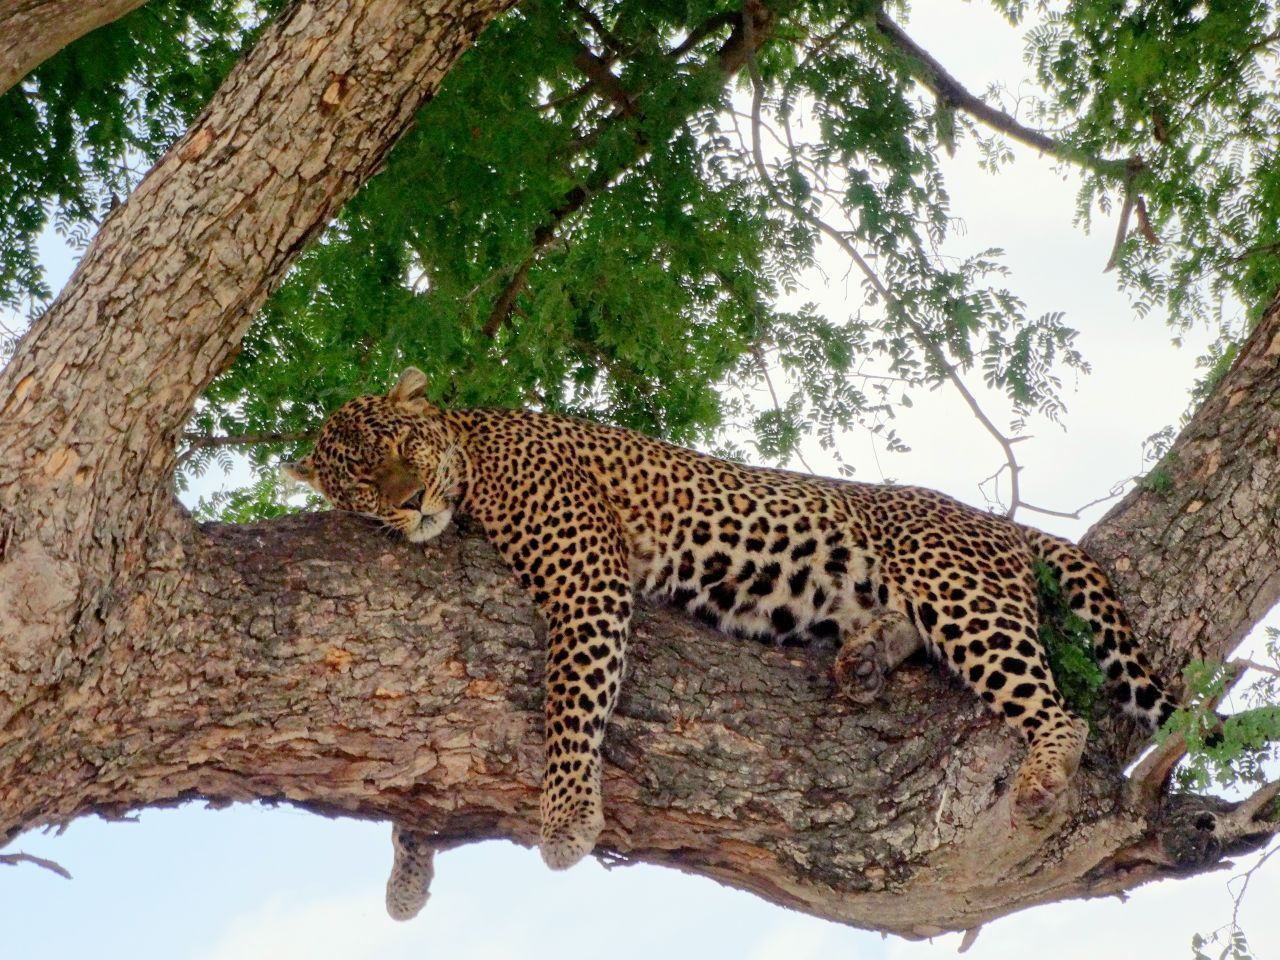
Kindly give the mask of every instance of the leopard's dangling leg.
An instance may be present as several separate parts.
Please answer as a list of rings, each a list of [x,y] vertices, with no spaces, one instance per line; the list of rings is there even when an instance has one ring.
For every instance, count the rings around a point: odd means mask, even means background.
[[[545,530],[555,529],[556,537],[514,528],[507,519],[516,509],[480,510],[479,520],[542,612],[548,635],[545,712],[546,757],[541,793],[541,855],[552,869],[566,869],[591,852],[604,825],[601,784],[602,746],[606,724],[616,704],[623,673],[633,600],[628,546],[621,521],[595,482],[560,456],[548,455],[545,462],[555,464],[554,475],[541,478],[538,507]]]
[[[421,910],[429,897],[429,887],[434,875],[433,861],[435,850],[429,834],[411,829],[400,824],[393,824],[392,841],[394,854],[393,867],[387,882],[385,905],[390,918],[399,921],[406,921],[416,916]]]
[[[601,787],[602,745],[606,724],[616,704],[624,663],[631,601],[614,590],[605,595],[615,603],[587,604],[592,613],[575,619],[557,618],[548,624],[549,639],[546,684],[546,762],[541,795],[541,855],[553,870],[570,867],[592,851],[604,824]]]

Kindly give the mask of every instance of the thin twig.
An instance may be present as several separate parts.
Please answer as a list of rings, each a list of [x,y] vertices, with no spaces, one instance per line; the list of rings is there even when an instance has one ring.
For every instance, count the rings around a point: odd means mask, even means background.
[[[752,352],[758,364],[772,401],[775,410],[781,417],[782,407],[768,370],[768,366],[762,350],[756,347]],[[793,453],[810,474],[816,473],[798,448]]]
[[[179,468],[199,450],[227,446],[247,446],[266,443],[280,443],[304,441],[312,438],[315,434],[310,431],[294,431],[235,435],[211,436],[199,434],[185,434],[183,440],[188,446],[178,458],[177,465]]]
[[[1265,851],[1253,865],[1246,871],[1231,880],[1243,879],[1239,892],[1234,897],[1233,913],[1230,927],[1239,930],[1239,912],[1250,881],[1258,869],[1278,851],[1280,851],[1280,846],[1274,846],[1269,850]],[[1228,880],[1228,889],[1230,884]]]
[[[755,46],[748,41],[747,67],[753,84],[752,113],[752,158],[756,170],[767,190],[778,205],[834,240],[861,271],[878,294],[901,320],[944,377],[958,392],[973,415],[996,441],[1004,453],[1011,478],[1011,505],[1005,514],[1011,517],[1021,503],[1019,477],[1021,469],[1013,452],[1014,441],[1004,435],[982,409],[976,398],[924,328],[913,319],[843,232],[830,225],[823,219],[786,199],[772,181],[763,158],[760,133],[760,116],[764,93],[764,86],[754,54]]]
[[[604,45],[614,52],[614,60],[623,55],[625,49],[623,44],[619,41],[594,12],[579,2],[569,2],[570,9],[575,10],[600,38]]]
[[[24,853],[20,852],[11,854],[0,854],[0,863],[15,865],[21,862],[27,862],[48,870],[66,879],[72,879],[70,872],[54,861]]]
[[[1160,244],[1160,240],[1149,219],[1146,203],[1143,196],[1137,195],[1135,203],[1135,212],[1138,221],[1139,229],[1149,244],[1156,246]]]
[[[1019,505],[1024,509],[1045,515],[1069,519],[1079,519],[1084,512],[1098,505],[1118,498],[1123,495],[1125,487],[1130,481],[1124,480],[1114,486],[1108,494],[1089,501],[1071,512],[1054,510],[1049,508],[1044,508],[1024,501]]]
[[[1126,189],[1124,201],[1118,222],[1116,234],[1111,254],[1102,272],[1109,272],[1115,269],[1118,264],[1122,246],[1128,235],[1129,222],[1134,208],[1135,197]]]
[[[962,953],[966,952],[972,947],[984,926],[980,924],[976,926],[965,930],[957,952]]]
[[[578,85],[565,93],[559,96],[535,105],[534,110],[540,113],[549,112],[557,109],[580,98],[592,90],[592,85],[589,81]]]
[[[494,338],[510,316],[517,296],[523,288],[530,270],[534,262],[538,245],[517,269],[494,302],[482,330],[484,336],[488,339]]]
[[[1280,677],[1280,669],[1262,664],[1248,658],[1236,658],[1231,662],[1248,669],[1251,669],[1271,675],[1271,676]]]

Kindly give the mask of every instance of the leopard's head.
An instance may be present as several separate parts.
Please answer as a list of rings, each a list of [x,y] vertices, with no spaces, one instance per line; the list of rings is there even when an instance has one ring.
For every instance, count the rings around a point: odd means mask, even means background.
[[[438,409],[424,398],[427,381],[420,369],[407,368],[386,396],[360,396],[346,403],[327,419],[312,452],[299,460],[282,464],[285,475],[316,488],[335,508],[360,513],[380,519],[415,543],[430,539],[443,530],[451,518],[462,480],[456,440]]]

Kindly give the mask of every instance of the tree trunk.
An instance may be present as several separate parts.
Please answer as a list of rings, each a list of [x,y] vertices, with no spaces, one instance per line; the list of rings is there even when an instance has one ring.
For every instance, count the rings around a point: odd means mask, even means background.
[[[125,15],[143,4],[146,0],[10,0],[0,6],[0,96],[43,62],[82,36]]]
[[[41,714],[49,691],[75,689],[84,665],[115,631],[138,632],[153,605],[169,603],[181,575],[181,546],[188,527],[171,494],[176,438],[202,388],[230,362],[254,313],[310,238],[375,170],[454,61],[508,0],[322,0],[288,7],[235,69],[190,130],[148,174],[129,199],[106,220],[60,297],[26,334],[0,379],[0,574],[0,728],[29,709]]]
[[[231,358],[250,318],[294,256],[378,163],[452,62],[503,2],[333,0],[291,7],[270,29],[190,131],[105,225],[60,299],[20,344],[0,386],[0,839],[77,816],[202,797],[218,801],[282,798],[319,812],[394,819],[434,833],[440,846],[496,837],[534,841],[541,760],[541,647],[532,609],[476,531],[451,532],[424,549],[388,540],[356,519],[331,513],[247,526],[194,526],[171,499],[175,438],[201,389]],[[671,613],[641,609],[623,702],[607,735],[605,844],[617,855],[699,872],[816,915],[914,937],[966,927],[1035,903],[1118,891],[1155,877],[1196,871],[1259,841],[1272,826],[1252,823],[1255,807],[1167,797],[1123,779],[1124,730],[1104,723],[1074,784],[1068,816],[1051,830],[1009,829],[1008,784],[1024,749],[1007,727],[934,667],[912,663],[893,675],[883,707],[852,708],[833,697],[828,651],[780,651],[715,636]],[[1280,591],[1276,474],[1280,460],[1280,309],[1271,308],[1236,365],[1175,446],[1172,490],[1134,494],[1096,529],[1090,546],[1112,568],[1146,644],[1167,674],[1192,655],[1222,655]]]

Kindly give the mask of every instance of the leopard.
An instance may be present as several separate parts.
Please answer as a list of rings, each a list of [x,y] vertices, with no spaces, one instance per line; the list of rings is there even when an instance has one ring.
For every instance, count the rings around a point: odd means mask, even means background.
[[[888,674],[921,649],[948,669],[1026,742],[1026,751],[1011,788],[1011,822],[1040,828],[1056,818],[1086,742],[1088,724],[1068,707],[1051,673],[1040,637],[1035,562],[1042,559],[1059,577],[1070,606],[1093,630],[1095,656],[1120,709],[1153,733],[1176,708],[1150,667],[1105,571],[1076,544],[927,488],[828,478],[718,459],[633,430],[547,412],[513,409],[444,409],[427,400],[427,376],[410,366],[386,394],[357,396],[328,416],[310,453],[284,466],[286,474],[315,488],[334,508],[369,515],[416,545],[434,539],[460,514],[478,524],[541,612],[547,638],[544,709],[545,757],[540,794],[540,856],[553,870],[569,868],[594,850],[604,825],[601,780],[603,739],[622,684],[633,610],[640,597],[681,609],[709,626],[736,637],[784,645],[826,642],[835,650],[832,669],[836,688],[853,704],[869,704],[882,694]],[[422,894],[424,868],[417,862],[404,868]],[[397,829],[397,849],[414,847],[411,832]]]

